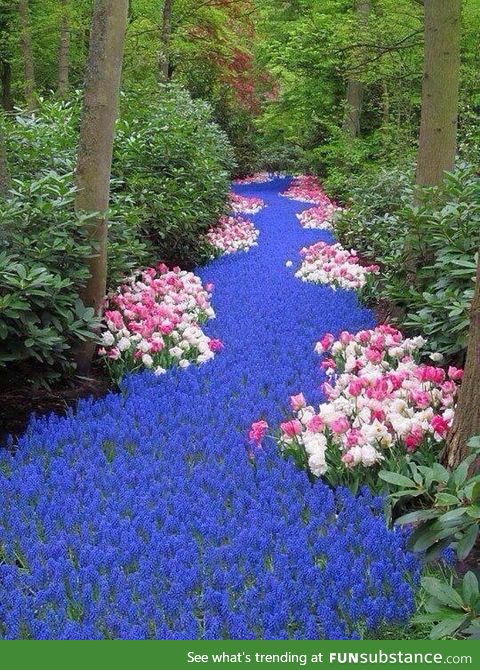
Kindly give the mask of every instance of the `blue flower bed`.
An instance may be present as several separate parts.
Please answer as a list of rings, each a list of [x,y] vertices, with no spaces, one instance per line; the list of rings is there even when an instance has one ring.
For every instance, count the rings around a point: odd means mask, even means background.
[[[413,612],[413,583],[418,579],[418,565],[404,549],[402,535],[385,529],[380,502],[364,492],[357,500],[344,491],[333,492],[319,482],[312,486],[304,474],[272,452],[259,452],[255,468],[246,457],[245,435],[252,421],[263,417],[273,423],[281,419],[290,395],[301,390],[314,402],[320,400],[321,375],[312,345],[324,333],[372,326],[372,313],[359,307],[354,294],[300,283],[284,265],[303,245],[329,236],[323,232],[302,230],[293,214],[305,206],[276,196],[284,181],[238,190],[265,198],[270,206],[254,220],[261,230],[260,247],[247,253],[223,257],[201,271],[202,279],[216,283],[213,300],[218,319],[209,326],[209,335],[221,338],[226,348],[214,361],[195,369],[173,370],[160,379],[146,372],[125,379],[123,394],[111,394],[99,401],[82,401],[76,413],[64,418],[50,417],[32,422],[13,457],[5,451],[0,458],[0,635],[5,638],[94,639],[340,638],[373,636],[382,626],[405,623]]]

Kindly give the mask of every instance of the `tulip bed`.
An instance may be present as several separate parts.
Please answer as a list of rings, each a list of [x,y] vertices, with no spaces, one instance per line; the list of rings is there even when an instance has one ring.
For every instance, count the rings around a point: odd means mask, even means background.
[[[225,348],[202,366],[174,367],[158,377],[147,370],[125,376],[120,391],[99,400],[83,400],[68,416],[34,419],[12,453],[5,451],[0,455],[0,636],[4,638],[65,639],[222,639],[325,639],[373,637],[410,620],[420,565],[405,548],[403,533],[385,528],[381,501],[364,490],[357,498],[340,488],[333,492],[318,479],[313,485],[292,461],[279,458],[274,445],[258,451],[252,463],[247,429],[257,417],[273,426],[285,420],[285,399],[301,390],[313,405],[324,399],[320,383],[326,379],[313,347],[320,333],[373,329],[373,314],[359,305],[355,292],[300,282],[284,265],[302,246],[332,239],[327,231],[303,229],[296,217],[303,205],[277,196],[289,184],[279,179],[237,187],[240,195],[269,205],[254,221],[261,233],[260,243],[246,254],[223,255],[197,271],[198,280],[174,271],[170,281],[177,286],[186,310],[208,312],[211,299],[217,318],[201,322],[203,335]],[[152,303],[137,302],[132,284],[116,296],[121,317],[138,324],[142,338],[150,345],[158,324],[147,321],[156,309],[155,290],[163,291],[167,270],[140,278]],[[104,348],[118,346],[122,323],[111,317],[113,344],[108,336]],[[185,283],[192,288],[191,302],[184,302]]]
[[[210,302],[212,285],[202,286],[201,280],[192,273],[175,268],[171,270],[161,263],[157,268],[149,268],[128,280],[108,297],[105,312],[105,328],[102,334],[102,345],[98,353],[106,362],[112,377],[119,381],[127,371],[134,371],[144,367],[153,369],[156,375],[165,373],[166,369],[176,364],[185,369],[192,363],[206,363],[221,347],[221,343],[206,336],[200,327],[206,320],[216,317]]]
[[[332,220],[334,213],[339,209],[335,207],[327,197],[326,201],[321,205],[308,209],[297,215],[297,217],[304,228],[314,228],[324,230],[332,230]]]
[[[230,207],[234,214],[256,214],[261,211],[265,204],[261,198],[244,196],[232,192],[230,194],[229,203]]]
[[[230,254],[239,251],[248,251],[251,247],[256,246],[259,233],[252,222],[237,216],[222,216],[216,226],[212,227],[207,233],[207,241],[216,251],[222,254]]]
[[[407,453],[421,452],[423,463],[433,462],[438,451],[437,446],[444,438],[453,421],[458,382],[462,379],[463,371],[450,365],[446,373],[441,367],[419,363],[420,352],[426,343],[423,338],[404,338],[398,330],[385,324],[372,330],[363,330],[355,334],[343,331],[337,340],[328,332],[315,347],[317,353],[330,355],[320,364],[330,378],[323,387],[326,400],[317,410],[308,404],[303,393],[291,396],[291,409],[295,412],[294,418],[281,423],[280,448],[305,455],[306,463],[314,475],[331,477],[331,470],[354,470],[361,481],[370,481],[368,470],[383,462],[387,463],[387,469],[395,469]],[[269,427],[264,425],[262,432],[250,435],[258,445]]]
[[[346,289],[361,289],[367,284],[369,277],[380,272],[377,265],[362,266],[355,250],[346,250],[339,243],[331,244],[321,241],[312,246],[301,249],[300,253],[303,258],[302,262],[295,276],[305,281],[328,285],[333,288],[338,287]]]

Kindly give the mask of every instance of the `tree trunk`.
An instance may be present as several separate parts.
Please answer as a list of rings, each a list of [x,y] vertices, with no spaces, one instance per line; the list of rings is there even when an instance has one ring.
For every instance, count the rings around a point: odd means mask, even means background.
[[[31,112],[35,109],[36,105],[35,92],[35,80],[34,61],[31,28],[30,21],[29,4],[28,0],[18,0],[18,8],[20,23],[20,41],[24,67],[24,87],[27,110]]]
[[[363,103],[363,97],[364,93],[363,84],[354,77],[349,77],[347,84],[346,101],[345,114],[342,127],[345,134],[353,138],[360,136],[360,121]],[[371,0],[356,0],[356,10],[359,26],[365,28],[367,23],[369,14],[371,10]]]
[[[59,45],[58,78],[58,93],[59,97],[64,98],[68,92],[69,84],[69,71],[70,61],[69,57],[70,43],[69,0],[61,0],[60,36]]]
[[[458,465],[468,452],[467,442],[472,436],[480,435],[480,248],[476,279],[476,286],[471,308],[467,354],[464,375],[460,389],[453,425],[448,435],[446,447],[443,454],[443,461],[446,466],[452,468]]]
[[[0,112],[0,197],[4,197],[7,195],[9,188],[9,173],[8,168],[6,148],[5,141],[3,124],[3,120],[1,117],[2,112]]]
[[[445,172],[453,170],[456,152],[460,66],[461,0],[425,0],[425,28],[424,69],[422,88],[422,102],[416,182],[420,186],[428,186],[440,184]]]
[[[4,60],[5,61],[0,62],[0,81],[2,89],[1,98],[1,105],[4,110],[8,112],[13,110],[13,102],[11,90],[11,80],[12,76],[11,65],[8,61]]]
[[[168,82],[170,77],[170,66],[169,51],[171,35],[172,10],[173,0],[165,0],[163,9],[160,45],[159,72],[160,80],[163,82]]]
[[[460,62],[461,0],[424,0],[424,70],[422,88],[421,118],[416,176],[417,191],[415,197],[418,204],[422,199],[422,187],[440,185],[443,179],[445,171],[450,171],[454,168],[457,135]],[[407,236],[405,243],[405,265],[408,285],[417,286],[417,266],[429,260],[416,257],[414,240],[419,231],[412,228]]]
[[[85,305],[92,307],[97,315],[101,315],[106,289],[107,255],[107,211],[109,203],[111,170],[115,123],[117,116],[124,46],[128,7],[128,0],[95,0],[94,4],[89,51],[86,68],[85,88],[76,174],[76,185],[78,189],[75,206],[77,211],[100,214],[90,223],[90,234],[96,248],[96,254],[88,260],[90,278],[82,294]],[[95,343],[87,342],[77,351],[77,368],[80,374],[88,374],[95,347]]]

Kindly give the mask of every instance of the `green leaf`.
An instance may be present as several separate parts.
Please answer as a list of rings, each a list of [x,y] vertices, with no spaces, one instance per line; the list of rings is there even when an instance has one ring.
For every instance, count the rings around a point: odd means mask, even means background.
[[[443,524],[447,524],[459,518],[464,515],[467,511],[467,507],[459,507],[444,513],[443,515],[439,517],[439,522]]]
[[[437,640],[447,636],[450,636],[456,631],[464,624],[467,619],[467,615],[455,615],[445,619],[433,627],[430,633],[429,637],[433,640]]]
[[[480,436],[475,436],[471,438],[470,439],[467,444],[468,444],[469,447],[475,449],[480,449]]]
[[[452,529],[450,528],[443,529],[439,527],[438,522],[435,522],[434,525],[426,527],[422,526],[410,537],[409,543],[412,545],[415,552],[423,552],[436,543],[452,535]]]
[[[445,605],[454,609],[462,609],[464,605],[462,598],[456,590],[448,584],[434,577],[422,577],[421,584],[425,591]]]
[[[438,493],[436,497],[435,503],[442,506],[458,505],[460,503],[459,499],[455,496],[451,494],[445,493]]]
[[[398,518],[395,523],[398,525],[402,525],[435,518],[437,517],[439,513],[437,510],[433,509],[434,510],[421,510],[409,513]]]
[[[469,468],[475,459],[477,455],[473,454],[463,460],[453,473],[453,481],[458,489],[465,481],[467,477]]]
[[[475,606],[479,596],[479,587],[478,580],[475,574],[471,570],[465,574],[462,584],[462,589],[463,597],[464,601],[472,607]]]
[[[440,463],[434,463],[432,467],[433,472],[434,476],[433,477],[434,481],[446,484],[449,480],[450,474]]]
[[[465,636],[466,634],[469,639],[473,639],[480,640],[480,618],[473,620],[470,626],[469,626],[462,631]]]
[[[480,482],[476,482],[473,487],[471,494],[471,502],[474,503],[480,503]]]
[[[389,471],[381,470],[378,476],[384,481],[399,486],[413,488],[411,489],[416,489],[415,482],[411,479],[401,474]]]
[[[469,555],[475,544],[478,534],[480,525],[473,523],[464,533],[461,539],[458,541],[456,549],[458,559],[463,560]]]

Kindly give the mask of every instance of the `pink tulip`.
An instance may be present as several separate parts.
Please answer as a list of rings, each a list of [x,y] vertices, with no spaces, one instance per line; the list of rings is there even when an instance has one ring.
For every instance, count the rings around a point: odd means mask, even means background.
[[[463,379],[464,371],[461,369],[457,368],[453,366],[449,366],[448,371],[448,376],[451,380],[455,381],[459,381]]]
[[[424,437],[424,433],[421,427],[414,427],[410,432],[405,439],[405,444],[407,448],[407,451],[412,452],[420,445]]]
[[[335,340],[334,336],[330,333],[326,333],[322,338],[320,341],[320,344],[322,348],[323,353],[324,352],[328,351]]]
[[[252,423],[248,436],[250,441],[254,443],[259,446],[268,429],[268,423],[264,420],[259,420],[259,421]]]
[[[345,441],[347,446],[350,448],[354,446],[358,445],[360,437],[360,431],[357,429],[352,428],[347,431],[346,435],[346,439]]]
[[[441,437],[445,436],[449,429],[449,424],[443,417],[439,415],[435,415],[431,421],[431,425],[435,432]]]
[[[341,434],[345,433],[349,430],[350,426],[348,421],[345,417],[341,417],[330,422],[329,426],[332,431],[337,434]]]
[[[343,345],[347,345],[355,338],[352,334],[347,331],[342,331],[339,336],[339,340]]]
[[[289,438],[293,438],[301,434],[302,430],[302,425],[299,420],[295,419],[290,420],[280,424],[280,427],[284,435]]]
[[[430,395],[426,392],[418,390],[411,390],[410,393],[410,399],[414,402],[416,406],[422,409],[427,408],[431,403]]]
[[[319,415],[315,415],[308,421],[307,426],[308,431],[315,433],[318,433],[323,431],[325,426],[324,422]]]
[[[208,343],[209,349],[213,352],[218,352],[223,350],[224,346],[220,339],[211,339]]]
[[[383,353],[380,351],[376,349],[369,347],[365,350],[365,355],[368,361],[374,364],[377,364],[381,362],[383,358]]]
[[[348,390],[351,396],[357,397],[362,393],[364,386],[363,380],[360,378],[356,378],[349,384],[348,389]]]
[[[326,370],[330,368],[335,369],[336,367],[336,363],[333,359],[329,358],[323,360],[320,366],[321,368]]]
[[[290,398],[290,405],[293,411],[298,411],[304,407],[306,406],[306,401],[304,396],[303,393],[301,393],[297,395],[292,395]]]

